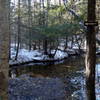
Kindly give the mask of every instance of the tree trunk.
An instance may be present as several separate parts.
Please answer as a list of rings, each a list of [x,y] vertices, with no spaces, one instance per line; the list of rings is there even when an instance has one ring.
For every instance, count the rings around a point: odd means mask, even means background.
[[[21,35],[20,22],[21,21],[20,18],[20,0],[18,0],[18,42],[17,40],[18,44],[17,42],[17,47],[15,59],[16,61],[18,57],[19,47],[20,47]]]
[[[88,96],[88,100],[95,100],[95,66],[96,58],[95,53],[96,49],[95,45],[95,41],[94,37],[95,39],[94,28],[93,27],[89,27],[88,25],[88,30],[87,34],[88,32],[87,39],[87,47],[86,62],[86,80],[87,90]]]
[[[87,96],[88,100],[96,100],[95,91],[95,71],[96,57],[96,53],[95,55],[96,49],[96,42],[95,35],[96,37],[95,32],[95,25],[91,23],[95,23],[95,18],[96,20],[95,15],[95,4],[96,4],[95,0],[88,0],[88,20],[87,24],[88,22],[87,29],[86,39],[87,41],[87,47],[86,62],[86,82],[87,92]]]
[[[73,47],[73,41],[74,43],[73,39],[74,39],[72,35],[71,40],[71,44],[70,49],[74,48]]]
[[[63,22],[62,21],[62,11],[60,11],[59,14],[59,23]],[[62,6],[61,1],[62,0],[59,0],[59,6],[61,7]]]
[[[42,41],[38,40],[38,48],[39,52],[41,48],[41,42]]]
[[[29,52],[31,50],[32,46],[32,18],[31,5],[31,0],[28,0],[28,16],[29,14],[28,19],[29,32]]]
[[[9,59],[11,59],[11,34],[10,30],[11,32],[10,27],[10,19],[11,21],[10,16],[10,4],[11,0],[9,0]]]
[[[48,48],[47,44],[48,46],[48,42],[46,38],[43,42],[44,54],[47,55],[48,53],[47,48]]]
[[[8,75],[9,61],[8,63],[9,55],[9,20],[8,15],[9,17],[8,11],[9,13],[8,8],[9,10],[8,5],[9,4],[8,0],[0,0],[0,96],[2,96],[2,100],[8,100],[7,97],[7,89],[8,85],[7,87],[8,83]]]
[[[65,44],[64,51],[66,50],[68,46],[67,41],[68,43],[68,37],[66,36]]]

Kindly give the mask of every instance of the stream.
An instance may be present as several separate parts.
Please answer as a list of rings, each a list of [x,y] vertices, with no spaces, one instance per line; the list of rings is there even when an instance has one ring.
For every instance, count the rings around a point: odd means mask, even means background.
[[[85,70],[84,58],[82,57],[70,57],[72,58],[68,59],[62,63],[61,64],[46,66],[35,66],[22,68],[18,69],[18,76],[22,75],[23,74],[28,74],[33,77],[37,77],[38,79],[38,77],[49,78],[57,78],[61,79],[61,80],[64,84],[65,85],[66,97],[67,99],[65,100],[86,100],[87,95],[86,94],[85,81],[84,68]],[[99,59],[100,61],[99,57],[97,60],[96,69],[96,95],[97,99],[95,100],[100,100],[100,63]]]

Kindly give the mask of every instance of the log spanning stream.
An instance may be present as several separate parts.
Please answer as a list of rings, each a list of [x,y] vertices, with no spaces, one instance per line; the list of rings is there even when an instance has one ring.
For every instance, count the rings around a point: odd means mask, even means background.
[[[86,100],[87,95],[86,97],[85,79],[84,71],[85,67],[84,62],[84,58],[80,57],[70,57],[72,58],[68,59],[62,63],[61,64],[44,66],[32,66],[22,67],[17,69],[17,76],[19,76],[23,74],[27,74],[31,76],[31,77],[40,78],[38,77],[49,78],[59,78],[65,86],[66,96],[67,100]],[[100,59],[98,58],[97,57],[96,72],[96,92],[97,100],[100,100]]]

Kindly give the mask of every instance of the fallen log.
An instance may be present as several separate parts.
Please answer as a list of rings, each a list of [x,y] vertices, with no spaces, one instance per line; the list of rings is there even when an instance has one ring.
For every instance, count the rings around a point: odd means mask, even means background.
[[[27,65],[33,63],[34,64],[41,63],[39,64],[44,64],[48,65],[53,64],[56,62],[58,62],[68,58],[69,57],[65,57],[60,59],[55,59],[43,60],[38,60],[34,59],[30,61],[22,62],[18,63],[17,61],[17,63],[9,64],[11,69],[12,67],[16,68],[18,66],[20,66]]]

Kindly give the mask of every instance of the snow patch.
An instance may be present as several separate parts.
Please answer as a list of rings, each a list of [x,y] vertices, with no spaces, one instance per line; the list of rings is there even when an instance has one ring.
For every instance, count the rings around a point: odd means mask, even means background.
[[[48,55],[44,55],[42,51],[34,50],[35,51],[32,50],[30,51],[26,49],[20,49],[18,54],[18,58],[17,61],[14,61],[16,53],[16,50],[13,48],[11,48],[11,58],[12,60],[8,62],[11,64],[24,62],[28,61],[37,60],[50,60],[51,58],[50,59]],[[67,52],[62,52],[64,51],[57,50],[56,55],[55,53],[54,59],[62,59],[66,57],[68,57],[68,56]],[[52,50],[52,55],[55,51],[56,50]]]

